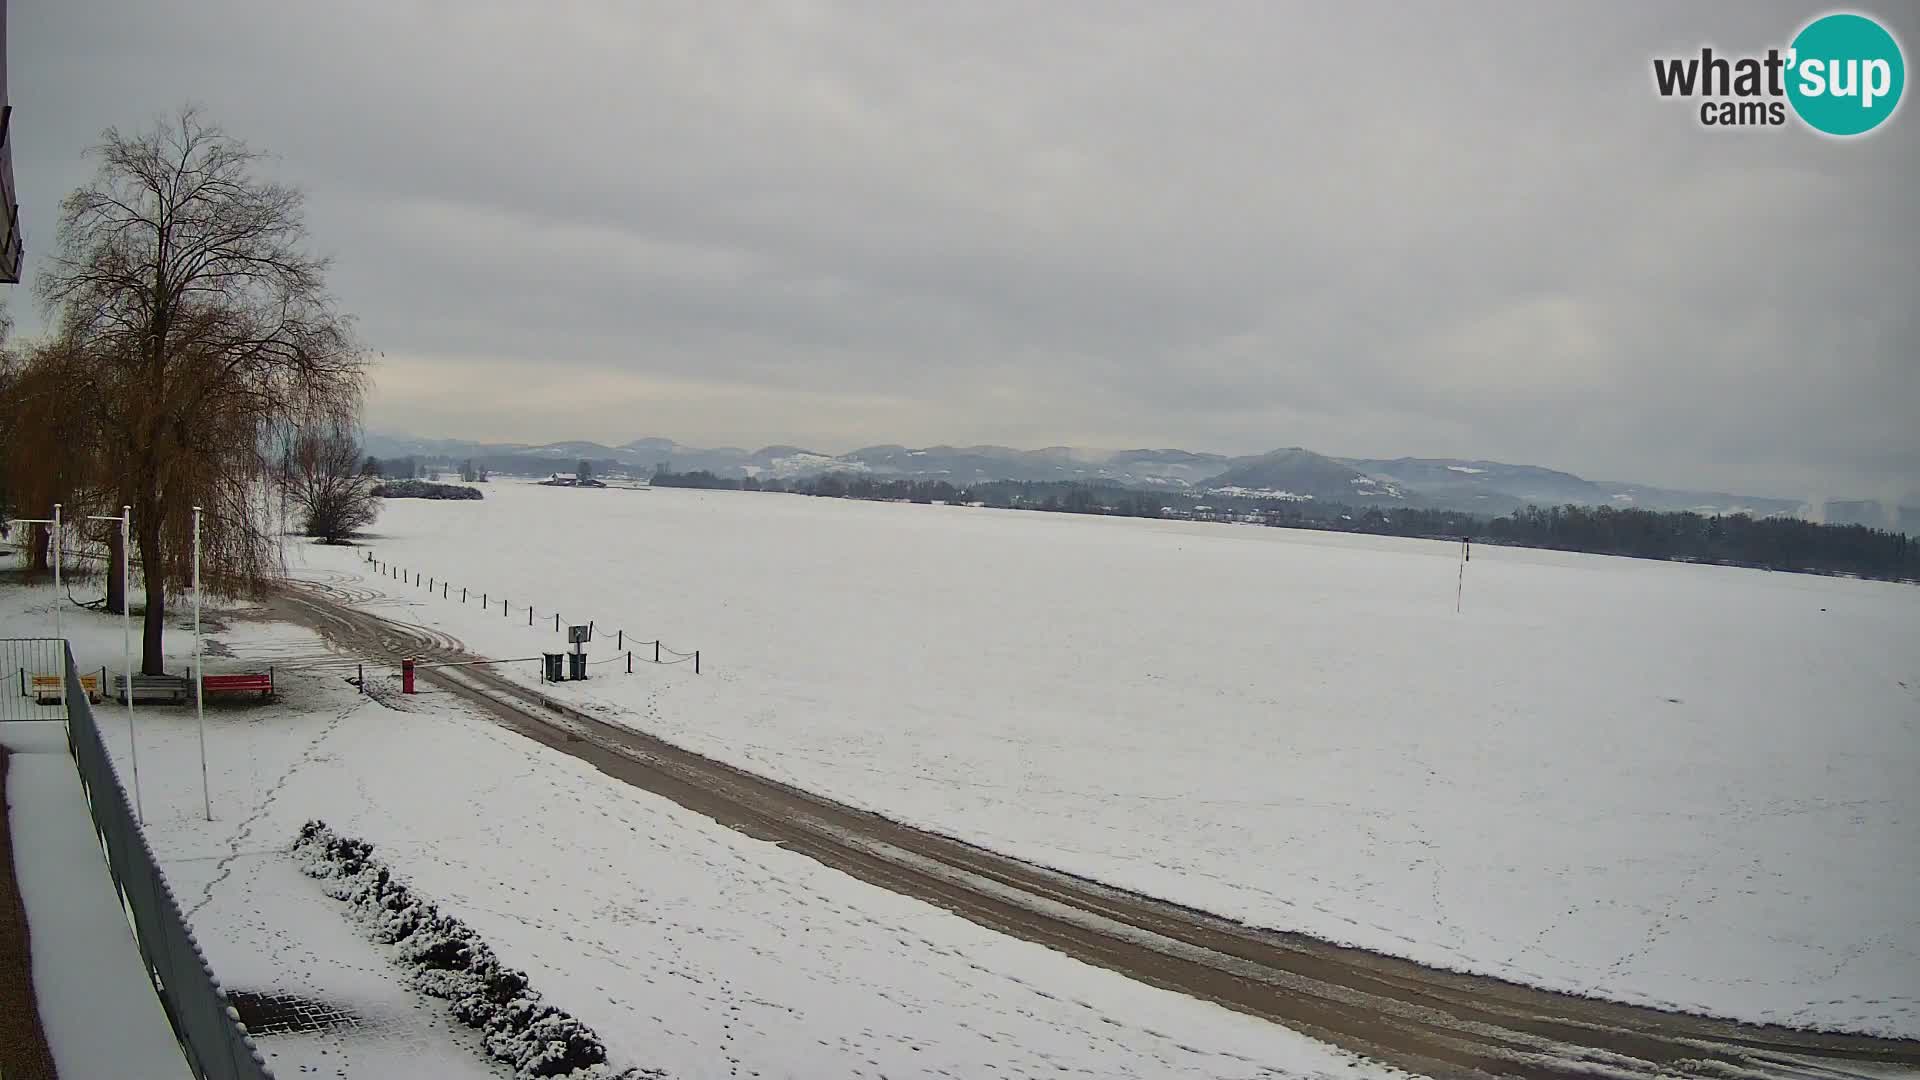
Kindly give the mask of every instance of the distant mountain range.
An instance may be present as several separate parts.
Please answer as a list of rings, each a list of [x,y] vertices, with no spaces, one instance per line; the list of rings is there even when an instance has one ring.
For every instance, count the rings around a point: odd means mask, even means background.
[[[581,440],[535,445],[423,439],[403,435],[369,434],[365,446],[371,456],[474,461],[496,472],[568,471],[580,459],[645,475],[662,466],[680,472],[705,470],[726,478],[793,479],[833,472],[857,472],[894,478],[943,479],[960,486],[995,481],[1104,481],[1138,489],[1227,494],[1262,499],[1439,508],[1498,516],[1528,505],[1602,505],[1709,513],[1796,514],[1807,510],[1802,500],[1662,488],[1634,483],[1592,480],[1542,467],[1486,461],[1439,458],[1358,459],[1329,457],[1296,446],[1246,458],[1176,449],[1097,450],[1068,447],[1022,450],[990,445],[960,447],[877,445],[834,456],[794,446],[696,448],[660,438],[641,438],[615,447]]]

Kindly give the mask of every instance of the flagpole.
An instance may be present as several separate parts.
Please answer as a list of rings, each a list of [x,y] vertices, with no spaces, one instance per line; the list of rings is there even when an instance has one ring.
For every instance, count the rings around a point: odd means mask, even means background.
[[[62,545],[61,534],[62,504],[54,503],[52,525],[53,541],[53,576],[56,593],[54,612],[55,639],[61,638],[61,608],[58,602],[62,591],[61,566]],[[62,680],[62,701],[64,705],[64,674]]]
[[[17,525],[47,525],[49,529],[48,540],[54,565],[54,581],[56,589],[56,598],[52,607],[53,635],[54,640],[61,640],[61,615],[59,602],[60,578],[59,545],[61,504],[55,503],[53,517],[46,519],[34,519],[16,518],[10,520]],[[37,531],[29,530],[28,538],[29,558],[28,566],[31,570],[31,552],[37,551]],[[64,668],[60,674],[60,686],[59,701],[64,710],[66,702]]]
[[[54,617],[55,639],[62,639],[61,625],[62,573],[63,542],[62,537],[62,504],[55,502],[53,513],[53,543],[54,581],[56,592],[54,604]],[[67,712],[67,695],[65,670],[60,671],[60,685],[59,698],[62,714]]]
[[[204,727],[204,675],[202,667],[201,592],[201,526],[202,508],[195,505],[193,529],[194,663],[196,716],[203,787],[203,801],[206,820],[211,821],[211,814]]]
[[[131,505],[124,505],[121,519],[122,545],[123,631],[123,666],[126,673],[125,696],[129,729],[130,757],[136,807],[137,822],[144,826],[144,815],[140,789],[134,719],[134,679],[131,667],[131,591],[130,580],[131,548],[130,525]]]
[[[130,533],[131,506],[123,505],[123,513],[117,516],[89,515],[90,520],[116,521],[120,523],[122,558],[123,670],[123,694],[126,702],[134,798],[137,822],[145,824],[138,775],[137,742],[134,731],[134,680],[131,668],[130,585],[131,544]]]

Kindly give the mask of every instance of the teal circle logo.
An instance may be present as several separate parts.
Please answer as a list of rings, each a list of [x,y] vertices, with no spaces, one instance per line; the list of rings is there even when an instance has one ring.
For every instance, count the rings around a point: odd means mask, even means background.
[[[1806,25],[1792,41],[1789,53],[1787,95],[1797,115],[1816,131],[1835,136],[1853,136],[1871,131],[1890,117],[1898,106],[1904,86],[1904,59],[1896,39],[1876,21],[1858,14],[1840,13],[1824,16]]]

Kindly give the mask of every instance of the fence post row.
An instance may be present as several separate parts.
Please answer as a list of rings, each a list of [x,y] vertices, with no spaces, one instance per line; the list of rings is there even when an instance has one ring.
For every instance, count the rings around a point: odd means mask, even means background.
[[[625,651],[627,655],[627,671],[631,674],[633,661],[631,650],[624,650],[624,629],[616,630],[616,652]],[[398,569],[392,575],[404,581],[410,572],[415,585],[421,584],[421,574]],[[655,664],[662,664],[662,640],[656,639],[653,643]],[[691,656],[695,674],[701,674],[700,650],[695,650]],[[438,581],[444,598],[450,598],[450,583]],[[528,626],[535,626],[535,608],[530,605],[528,611]],[[554,615],[555,632],[561,631],[563,619],[557,611]],[[502,616],[507,618],[510,613],[509,600],[502,598]],[[426,586],[429,591],[433,589],[437,578],[429,574],[426,579]],[[482,608],[488,607],[490,595],[483,591],[481,599]],[[469,588],[462,587],[462,603],[468,603]],[[380,566],[380,562],[369,555],[368,561]],[[589,637],[595,623],[589,622]],[[364,679],[362,675],[362,689],[364,693]],[[23,672],[23,696],[25,677]],[[105,677],[103,668],[102,681]]]

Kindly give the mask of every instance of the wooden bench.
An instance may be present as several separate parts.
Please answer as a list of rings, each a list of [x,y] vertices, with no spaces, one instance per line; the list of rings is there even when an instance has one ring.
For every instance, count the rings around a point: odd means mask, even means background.
[[[135,702],[157,702],[173,704],[183,703],[187,698],[190,685],[187,679],[181,676],[136,674],[133,678],[133,695]],[[123,703],[127,697],[125,676],[117,675],[113,677],[114,697]]]
[[[260,693],[262,700],[271,697],[274,690],[272,674],[270,669],[267,673],[246,673],[208,674],[201,677],[203,692],[208,695],[231,693]]]
[[[56,675],[33,675],[31,679],[32,695],[38,705],[59,704],[63,699],[64,678]],[[79,677],[80,684],[89,701],[95,703],[100,701],[100,681],[98,675],[90,673]]]

